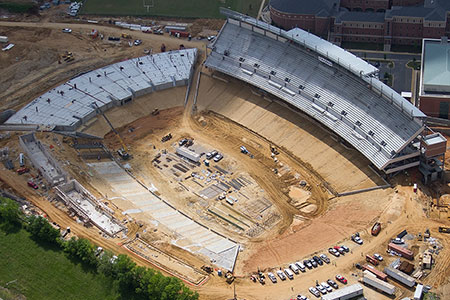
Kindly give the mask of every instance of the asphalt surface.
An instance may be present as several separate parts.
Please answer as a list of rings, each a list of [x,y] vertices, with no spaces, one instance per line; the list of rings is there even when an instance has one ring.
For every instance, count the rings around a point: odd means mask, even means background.
[[[370,59],[370,63],[375,65],[376,61],[374,60],[379,59],[384,60],[384,55],[386,55],[386,60],[393,61],[395,66],[391,70],[388,66],[388,62],[381,62],[381,64],[378,68],[380,69],[379,78],[383,79],[386,72],[393,75],[393,89],[399,93],[404,92],[410,92],[411,90],[412,70],[405,65],[414,58],[419,62],[421,58],[421,54],[401,53],[395,53],[387,52],[389,53],[370,51],[351,51],[356,55],[364,59]]]

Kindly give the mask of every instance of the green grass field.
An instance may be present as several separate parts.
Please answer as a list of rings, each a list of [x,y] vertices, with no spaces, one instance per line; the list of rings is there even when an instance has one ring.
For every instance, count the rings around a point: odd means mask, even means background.
[[[62,299],[67,300],[72,299],[83,300],[88,299],[97,300],[102,299],[119,299],[120,297],[116,290],[104,276],[95,274],[69,259],[62,251],[50,249],[37,244],[29,237],[29,233],[21,229],[19,232],[6,235],[3,231],[0,231],[0,286],[4,287],[9,282],[8,289],[15,291],[26,296],[28,300]]]
[[[219,7],[225,7],[246,14],[253,16],[257,15],[262,0],[86,0],[80,14],[120,16],[128,15],[133,16],[160,16],[169,17],[192,18],[224,18],[219,12]],[[147,11],[144,5],[150,5]]]

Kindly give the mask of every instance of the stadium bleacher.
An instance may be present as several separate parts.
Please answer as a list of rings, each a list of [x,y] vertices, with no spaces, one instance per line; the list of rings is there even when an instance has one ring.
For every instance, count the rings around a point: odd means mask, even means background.
[[[413,147],[412,143],[424,129],[423,119],[424,115],[399,95],[393,95],[391,89],[373,78],[374,66],[367,67],[365,62],[359,63],[362,71],[348,70],[337,64],[332,59],[326,58],[311,50],[312,46],[306,47],[294,39],[288,39],[289,33],[271,26],[270,31],[264,31],[267,25],[262,25],[254,20],[249,23],[229,18],[216,39],[210,46],[212,50],[205,63],[206,66],[249,83],[285,101],[311,116],[335,132],[370,160],[378,169],[386,171],[390,164],[395,163],[393,170],[401,169],[401,158],[404,154],[408,164],[418,165],[419,149]],[[353,56],[354,61],[361,60]],[[244,20],[252,19],[244,16]],[[369,75],[361,75],[365,71]]]
[[[7,120],[5,124],[25,124],[48,125],[56,126],[64,130],[73,130],[96,115],[96,107],[91,103],[95,102],[103,112],[115,105],[121,105],[137,97],[159,90],[175,86],[186,85],[192,73],[197,54],[197,49],[193,48],[160,53],[127,60],[79,75],[38,97],[32,101]]]

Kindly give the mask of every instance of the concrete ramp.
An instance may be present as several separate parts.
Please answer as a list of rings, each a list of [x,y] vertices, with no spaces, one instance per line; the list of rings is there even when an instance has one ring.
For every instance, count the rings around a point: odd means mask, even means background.
[[[233,271],[239,248],[238,244],[210,230],[205,226],[201,225],[172,207],[162,200],[151,193],[127,173],[115,162],[100,162],[87,164],[91,167],[110,185],[111,189],[133,204],[134,208],[128,209],[126,212],[131,215],[136,213],[148,215],[149,219],[153,219],[173,232],[176,237],[173,244],[192,253],[201,255],[208,258],[211,262],[220,267],[227,270]]]

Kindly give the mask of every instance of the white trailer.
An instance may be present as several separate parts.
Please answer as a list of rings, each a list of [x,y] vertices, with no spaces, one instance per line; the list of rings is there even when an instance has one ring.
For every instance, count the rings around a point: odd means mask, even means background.
[[[192,161],[195,162],[199,162],[200,158],[200,154],[196,153],[197,152],[192,151],[188,148],[184,147],[179,147],[176,149],[176,153],[181,156],[187,158]]]
[[[361,285],[359,284],[355,284],[348,286],[331,293],[322,296],[321,300],[344,300],[353,298],[357,296],[363,295],[363,289]]]
[[[396,269],[390,267],[386,267],[384,270],[385,273],[389,276],[395,279],[400,282],[409,287],[413,287],[415,284],[415,279],[408,275]]]
[[[370,286],[391,296],[395,294],[395,286],[392,285],[388,283],[377,278],[376,277],[376,276],[372,274],[370,275],[364,274],[363,279],[363,283],[364,283]]]
[[[0,36],[0,43],[8,43],[8,41],[9,41],[7,36]]]
[[[421,300],[422,298],[423,290],[423,286],[422,284],[418,284],[415,291],[414,296],[414,300]]]

